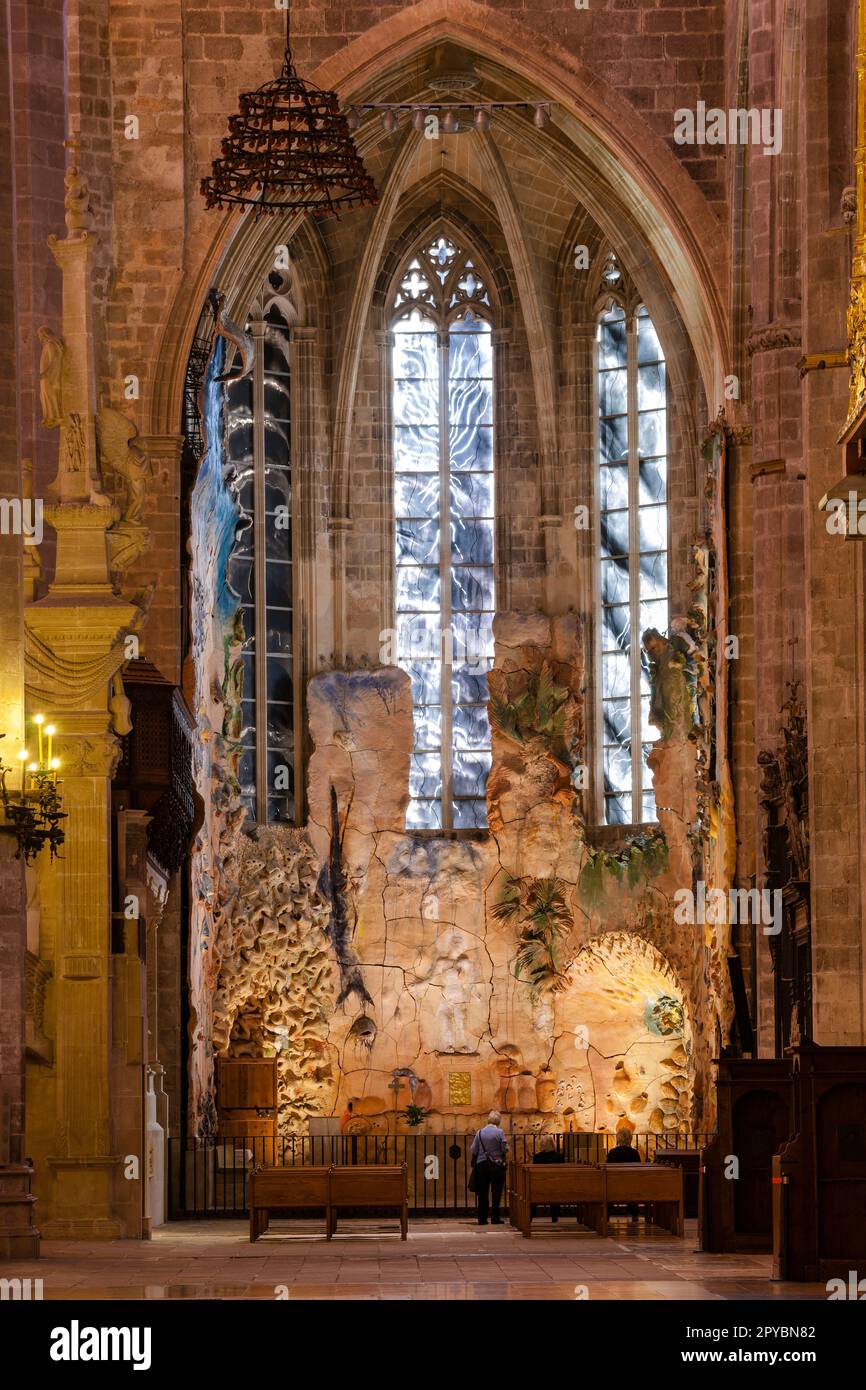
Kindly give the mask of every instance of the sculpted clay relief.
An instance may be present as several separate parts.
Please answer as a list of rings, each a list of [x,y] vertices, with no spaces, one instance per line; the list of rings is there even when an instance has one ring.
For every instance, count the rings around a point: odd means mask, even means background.
[[[200,1139],[216,1131],[215,1056],[277,1056],[280,1133],[306,1133],[312,1117],[343,1116],[352,1102],[352,1129],[402,1133],[419,1114],[430,1132],[462,1132],[496,1104],[516,1129],[615,1130],[620,1122],[655,1133],[710,1129],[713,1117],[704,1107],[709,1064],[731,1017],[723,935],[675,919],[675,893],[703,875],[712,883],[725,877],[723,794],[708,778],[715,699],[706,655],[710,618],[705,566],[696,566],[694,606],[669,636],[644,634],[653,688],[651,718],[662,734],[650,754],[660,821],[657,834],[619,843],[599,839],[587,784],[587,658],[583,622],[576,613],[499,612],[494,619],[495,662],[489,679],[492,764],[487,785],[488,831],[449,835],[405,829],[414,731],[410,677],[396,666],[320,672],[307,684],[305,710],[311,745],[305,826],[253,826],[241,799],[237,774],[246,643],[237,600],[226,578],[238,512],[221,452],[216,446],[202,457],[192,511],[192,655],[198,728],[196,780],[205,810],[192,868],[190,1125]],[[222,355],[216,352],[207,369],[203,419],[207,439],[220,439]]]
[[[614,1130],[623,1120],[639,1132],[688,1132],[709,1127],[700,1092],[719,1027],[705,944],[694,928],[674,921],[674,893],[691,871],[692,851],[683,828],[694,803],[694,742],[689,740],[680,706],[656,748],[666,854],[641,873],[602,878],[601,895],[587,896],[582,877],[590,856],[582,800],[570,777],[582,751],[584,708],[582,636],[578,619],[502,613],[496,619],[496,671],[491,684],[503,700],[545,668],[553,672],[564,714],[550,739],[534,727],[517,739],[495,723],[489,833],[462,838],[404,832],[413,719],[408,677],[397,668],[321,673],[308,684],[308,713],[315,749],[309,764],[309,819],[305,830],[260,829],[254,839],[231,810],[225,811],[217,842],[217,914],[210,963],[213,1051],[228,1056],[278,1056],[281,1133],[306,1133],[311,1115],[343,1115],[352,1101],[351,1131],[376,1134],[409,1132],[407,1106],[420,1107],[428,1132],[463,1132],[495,1104],[518,1130]]]

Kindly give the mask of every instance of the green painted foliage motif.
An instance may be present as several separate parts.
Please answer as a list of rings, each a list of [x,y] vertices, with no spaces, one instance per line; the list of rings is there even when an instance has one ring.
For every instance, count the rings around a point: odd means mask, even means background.
[[[628,841],[624,849],[617,852],[588,848],[588,856],[579,880],[579,889],[582,902],[590,909],[600,906],[610,885],[635,889],[643,882],[663,872],[668,862],[668,844],[661,829],[639,835]]]
[[[512,695],[506,686],[504,695],[491,694],[490,715],[493,726],[500,733],[522,745],[537,737],[553,743],[561,741],[565,735],[568,689],[556,683],[549,663],[544,660],[538,672],[517,673],[523,677],[525,689]]]
[[[518,879],[508,876],[500,900],[491,908],[494,919],[516,926],[518,932],[517,951],[514,964],[514,976],[530,985],[533,995],[546,991],[553,992],[564,988],[566,983],[563,972],[564,941],[572,925],[572,913],[566,897],[567,883],[555,877]]]

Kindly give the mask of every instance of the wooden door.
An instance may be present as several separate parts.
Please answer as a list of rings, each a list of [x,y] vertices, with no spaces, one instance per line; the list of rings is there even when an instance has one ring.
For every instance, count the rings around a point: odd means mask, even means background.
[[[772,1232],[772,1208],[771,1159],[790,1134],[788,1104],[779,1096],[767,1090],[754,1090],[742,1095],[734,1104],[732,1114],[733,1155],[739,1159],[739,1176],[733,1180],[734,1228],[737,1234],[765,1238],[769,1246]]]
[[[866,1254],[866,1085],[858,1082],[835,1086],[818,1099],[816,1107],[816,1144],[819,1259],[862,1259]]]

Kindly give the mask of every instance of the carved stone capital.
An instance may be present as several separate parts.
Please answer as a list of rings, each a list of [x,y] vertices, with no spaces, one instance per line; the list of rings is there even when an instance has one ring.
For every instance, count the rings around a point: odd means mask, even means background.
[[[167,435],[146,435],[138,436],[135,442],[148,457],[155,463],[177,464],[180,460],[185,438],[183,434],[171,434]]]
[[[729,431],[729,437],[732,443],[739,447],[751,446],[753,439],[753,428],[751,424],[746,424],[738,426],[732,426]]]
[[[89,736],[59,737],[57,747],[61,768],[60,777],[66,784],[71,777],[82,778],[109,778],[114,775],[121,756],[121,746],[115,736],[106,731]]]
[[[125,660],[124,637],[139,626],[143,610],[112,596],[104,603],[64,602],[50,596],[25,608],[25,661],[28,698],[31,702],[57,712],[69,728],[69,712],[92,710],[107,718],[110,681]]]
[[[850,370],[849,422],[861,416],[866,406],[866,279],[857,279],[852,282],[848,313],[848,361]]]
[[[802,337],[800,329],[792,326],[776,325],[768,325],[750,334],[746,341],[746,349],[749,357],[769,351],[787,350],[802,347]]]

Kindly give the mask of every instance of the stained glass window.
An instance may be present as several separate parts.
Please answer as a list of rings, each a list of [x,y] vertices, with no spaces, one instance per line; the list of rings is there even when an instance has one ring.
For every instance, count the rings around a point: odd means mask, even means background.
[[[665,633],[668,625],[667,544],[666,374],[665,359],[648,311],[641,305],[633,315],[616,305],[601,314],[597,330],[598,438],[600,517],[600,659],[601,751],[604,821],[610,825],[655,821],[657,817],[647,757],[659,731],[649,724],[650,687],[641,634],[650,627]]]
[[[240,596],[244,639],[243,721],[239,773],[242,795],[252,817],[260,822],[294,822],[296,818],[294,737],[296,684],[294,668],[293,610],[290,346],[287,322],[276,305],[271,305],[253,330],[255,357],[252,373],[235,383],[227,383],[226,442],[228,458],[234,466],[234,489],[241,515],[228,568],[229,585]]]
[[[409,260],[394,300],[392,365],[397,647],[398,662],[411,676],[415,727],[406,828],[432,830],[486,828],[486,784],[491,762],[491,739],[487,711],[487,676],[493,660],[494,569],[493,368],[490,301],[481,273],[465,250],[440,234]]]

